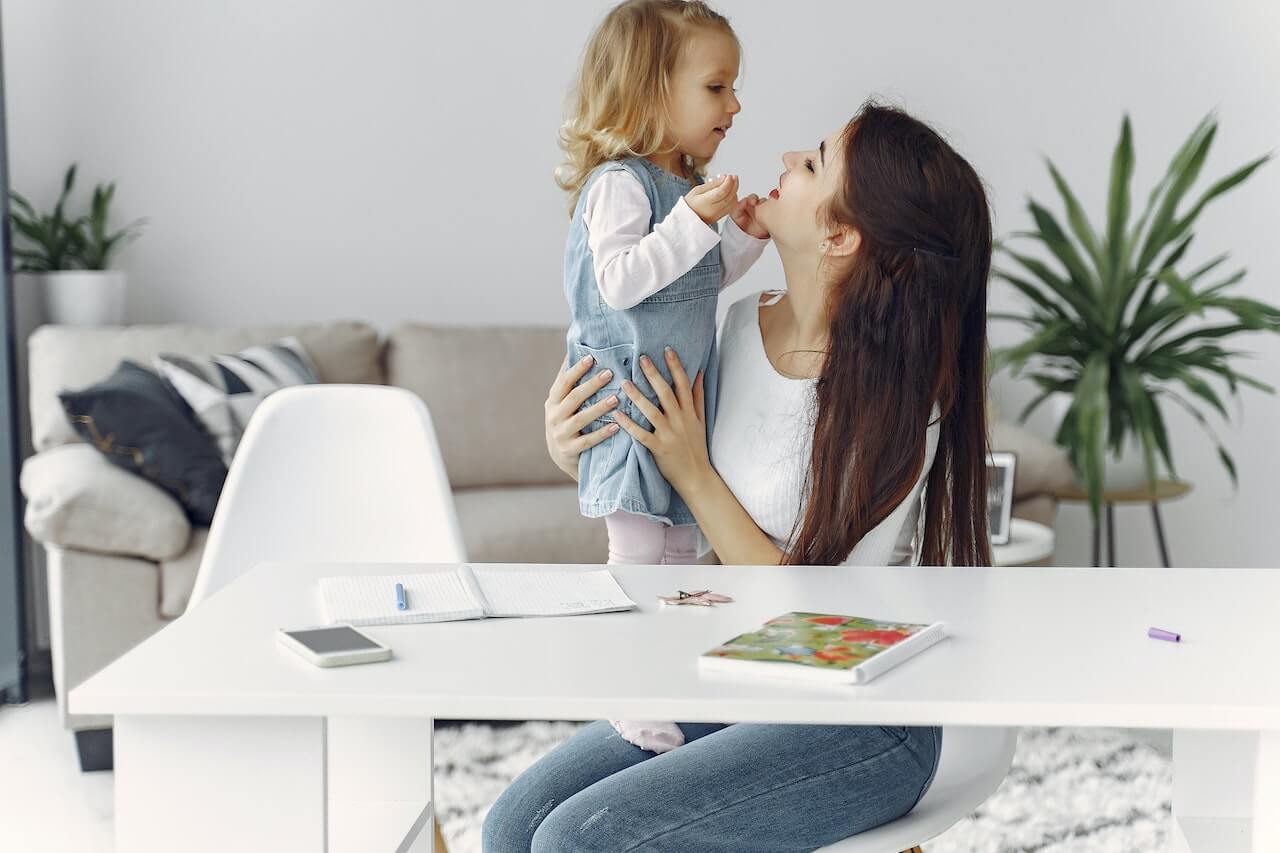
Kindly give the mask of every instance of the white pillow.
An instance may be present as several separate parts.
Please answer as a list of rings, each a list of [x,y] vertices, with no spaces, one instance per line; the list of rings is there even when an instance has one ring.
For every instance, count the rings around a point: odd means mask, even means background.
[[[172,496],[142,477],[114,464],[89,444],[77,443],[43,451],[24,463],[19,481],[26,500],[25,525],[32,536],[43,543],[101,553],[137,556],[156,561],[172,559],[185,550],[192,530],[185,511]]]

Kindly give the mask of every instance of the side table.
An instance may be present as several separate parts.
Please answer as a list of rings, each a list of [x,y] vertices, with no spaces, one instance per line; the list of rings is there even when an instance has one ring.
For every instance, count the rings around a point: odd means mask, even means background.
[[[1160,503],[1186,496],[1192,489],[1192,484],[1185,481],[1159,480],[1154,491],[1145,488],[1104,491],[1103,500],[1105,515],[1103,522],[1107,530],[1107,565],[1113,568],[1116,564],[1115,553],[1115,531],[1114,508],[1116,504],[1148,503],[1151,509],[1153,522],[1162,565],[1167,568],[1171,566],[1170,558],[1159,508]],[[1092,554],[1094,567],[1101,565],[1101,524],[1094,520],[1092,528]],[[1056,495],[1060,500],[1069,501],[1088,502],[1087,494],[1078,484],[1070,488],[1058,491]]]
[[[1022,566],[1039,562],[1053,555],[1055,544],[1054,530],[1044,525],[1027,519],[1013,518],[1011,521],[1009,542],[1004,545],[992,545],[992,563],[996,566]]]

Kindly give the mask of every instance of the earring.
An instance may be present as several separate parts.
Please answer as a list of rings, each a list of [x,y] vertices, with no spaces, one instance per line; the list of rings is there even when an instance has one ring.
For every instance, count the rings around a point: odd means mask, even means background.
[[[819,246],[819,251],[826,252],[829,248],[829,241],[823,241]]]

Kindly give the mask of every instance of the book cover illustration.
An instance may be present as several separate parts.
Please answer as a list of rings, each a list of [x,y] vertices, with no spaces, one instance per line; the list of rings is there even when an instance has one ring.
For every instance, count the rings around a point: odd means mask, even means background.
[[[849,670],[888,648],[929,627],[925,624],[886,622],[857,617],[799,612],[791,612],[770,620],[759,629],[741,635],[707,652],[706,656],[746,661],[787,662],[823,669]]]

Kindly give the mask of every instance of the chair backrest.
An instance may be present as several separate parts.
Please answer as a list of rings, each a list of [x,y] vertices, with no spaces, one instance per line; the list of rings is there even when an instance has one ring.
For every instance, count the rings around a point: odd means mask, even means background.
[[[262,561],[463,562],[466,558],[452,495],[430,414],[422,401],[411,392],[390,386],[325,384],[283,389],[270,395],[253,414],[234,457],[210,529],[188,608],[192,607]]]

